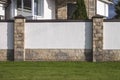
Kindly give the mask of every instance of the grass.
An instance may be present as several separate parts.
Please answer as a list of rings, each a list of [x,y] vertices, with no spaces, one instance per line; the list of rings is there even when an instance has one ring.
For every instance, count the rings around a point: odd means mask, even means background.
[[[80,62],[0,62],[0,80],[120,80],[120,63],[118,62],[112,62],[100,63],[96,63]]]

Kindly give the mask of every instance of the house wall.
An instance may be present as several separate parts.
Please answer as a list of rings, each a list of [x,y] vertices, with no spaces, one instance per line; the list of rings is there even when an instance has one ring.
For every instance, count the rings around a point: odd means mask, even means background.
[[[56,18],[59,19],[67,19],[67,3],[73,3],[77,1],[75,0],[56,0]]]
[[[55,0],[44,0],[42,5],[42,9],[41,12],[42,10],[42,15],[40,16],[36,16],[33,18],[38,19],[55,19]],[[41,7],[41,6],[40,5],[40,7]]]
[[[55,1],[53,0],[44,0],[42,6],[43,9],[41,10],[42,12],[42,16],[34,16],[34,20],[35,19],[55,19]],[[7,7],[6,12],[6,18],[9,19],[14,19],[12,18],[18,15],[22,15],[21,9],[16,10],[18,9],[17,8],[16,1],[12,0],[12,3]],[[25,15],[28,19],[32,19],[33,18],[32,15],[32,11],[24,10],[23,15],[24,17]],[[40,5],[39,7],[41,7]]]
[[[6,19],[10,19],[11,12],[10,8],[11,10],[11,5],[7,5],[9,6],[6,8],[6,14],[5,12],[6,18]]]
[[[108,17],[108,11],[109,7],[108,9],[108,3],[102,2],[104,1],[96,0],[84,0],[85,2],[87,14],[89,19],[90,19],[97,14],[100,15]],[[74,3],[77,1],[75,0],[56,0],[56,18],[59,19],[67,19],[67,3]]]
[[[67,19],[67,3],[76,3],[76,0],[56,0],[56,15],[57,19]],[[89,19],[90,19],[95,15],[96,11],[96,0],[84,0],[85,2],[87,14]]]
[[[36,16],[36,15],[32,17],[32,11],[24,10],[23,15],[28,17],[28,19],[33,19],[31,18],[38,19],[55,19],[55,1],[53,0],[44,0],[42,5],[38,7],[42,7],[41,12],[42,10],[41,14],[43,15],[39,16],[40,15]],[[21,14],[21,10],[20,9],[17,11],[17,15],[20,15]]]
[[[55,0],[44,0],[44,19],[55,19]]]
[[[11,4],[8,4],[6,8],[6,14],[5,12],[6,18],[7,19],[9,19],[7,20],[12,19],[16,16],[17,16],[16,4],[16,0],[11,0]]]
[[[24,8],[23,12],[23,16],[30,17],[32,16],[32,11],[28,10],[25,10]],[[21,15],[22,13],[21,9],[17,9],[17,15]]]
[[[0,4],[0,15],[2,20],[5,16],[5,12],[4,9],[3,4]]]
[[[109,12],[108,14],[109,5],[107,3],[97,0],[97,14],[107,17],[108,17],[108,16]]]
[[[85,2],[86,7],[87,15],[89,19],[92,19],[93,15],[94,17],[96,13],[96,1],[98,0],[84,0]]]

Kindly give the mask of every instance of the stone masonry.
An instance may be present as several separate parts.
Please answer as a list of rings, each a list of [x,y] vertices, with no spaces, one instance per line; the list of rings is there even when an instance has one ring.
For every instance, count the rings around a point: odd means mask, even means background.
[[[14,26],[14,50],[12,49],[0,49],[0,61],[14,60],[15,61],[46,61],[91,61],[95,62],[110,61],[120,61],[120,50],[114,49],[106,50],[108,49],[103,49],[103,43],[104,45],[103,38],[103,31],[104,27],[103,22],[104,22],[103,17],[96,15],[98,16],[96,16],[92,18],[93,28],[93,34],[92,32],[93,38],[92,36],[93,40],[92,41],[93,45],[92,49],[25,49],[25,45],[24,47],[25,41],[23,40],[25,40],[24,36],[25,18],[21,16],[15,17]]]
[[[14,59],[14,51],[11,49],[0,49],[0,61],[13,61]]]
[[[25,18],[21,16],[17,16],[19,17],[15,17],[14,30],[14,60],[17,61],[24,61],[25,59],[25,55],[24,42],[24,30],[25,22]]]
[[[102,54],[103,48],[103,17],[99,16],[95,16],[94,18],[93,16],[93,60],[94,62],[99,61],[101,61],[103,58],[103,52]]]
[[[91,18],[96,15],[96,0],[84,0],[85,2],[87,14],[89,19],[93,19]]]
[[[77,1],[75,0],[56,0],[56,18],[59,19],[67,19],[67,3],[73,3]]]
[[[92,61],[92,49],[82,49],[84,50],[80,49],[26,49],[25,52],[25,57],[26,61]]]
[[[103,50],[102,54],[103,52],[103,55],[102,61],[120,61],[120,50],[116,50],[112,49],[114,50]]]
[[[56,18],[59,19],[67,19],[67,3],[76,3],[76,0],[56,0]],[[94,16],[96,15],[96,8],[95,10],[96,6],[95,7],[96,3],[96,0],[84,0],[85,2],[87,14],[89,19],[90,19]]]
[[[103,43],[104,45],[103,38],[103,33],[104,35],[103,30],[103,26],[104,28],[103,24],[103,20],[104,22],[103,17],[99,16],[95,16],[94,18],[93,16],[93,60],[94,62],[109,61],[120,61],[120,50],[116,50],[112,49],[113,50],[106,50],[108,49],[104,50],[103,47]]]

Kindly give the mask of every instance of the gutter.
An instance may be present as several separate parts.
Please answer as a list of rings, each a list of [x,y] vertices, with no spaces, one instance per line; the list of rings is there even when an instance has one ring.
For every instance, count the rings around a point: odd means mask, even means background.
[[[113,4],[113,2],[112,1],[104,0],[98,0],[108,4]]]

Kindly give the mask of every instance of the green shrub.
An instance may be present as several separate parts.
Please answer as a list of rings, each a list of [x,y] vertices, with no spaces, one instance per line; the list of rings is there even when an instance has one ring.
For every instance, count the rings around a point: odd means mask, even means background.
[[[73,14],[72,17],[74,19],[88,19],[86,8],[84,0],[77,0],[76,9]]]

